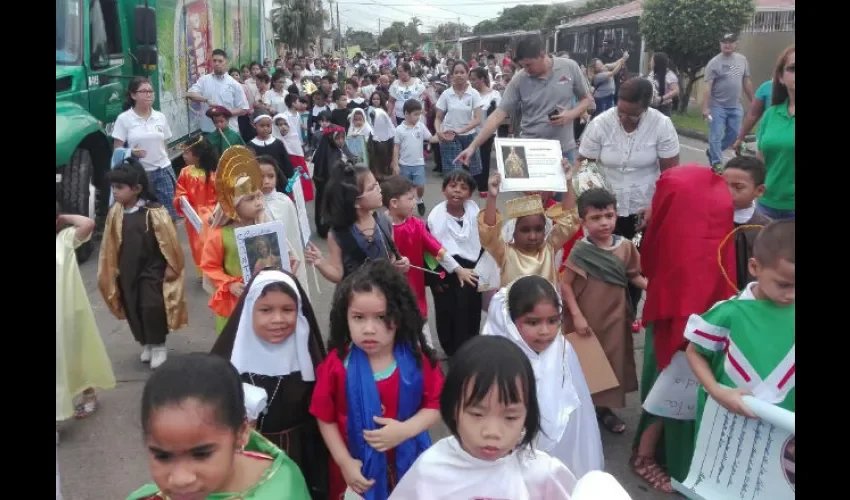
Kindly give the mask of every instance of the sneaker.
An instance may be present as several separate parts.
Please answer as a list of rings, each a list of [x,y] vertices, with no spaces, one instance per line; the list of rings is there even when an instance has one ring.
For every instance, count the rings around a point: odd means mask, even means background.
[[[151,346],[149,345],[145,345],[141,354],[140,355],[140,361],[143,363],[150,363],[152,354],[151,353]]]
[[[723,164],[721,163],[717,163],[711,167],[716,174],[722,174],[723,170]]]
[[[151,352],[151,359],[150,363],[152,369],[155,369],[162,365],[166,361],[167,357],[167,351],[165,345],[161,345],[157,346],[153,346]]]
[[[426,207],[424,203],[425,202],[421,202],[417,204],[417,208],[419,216],[424,216],[426,211]]]

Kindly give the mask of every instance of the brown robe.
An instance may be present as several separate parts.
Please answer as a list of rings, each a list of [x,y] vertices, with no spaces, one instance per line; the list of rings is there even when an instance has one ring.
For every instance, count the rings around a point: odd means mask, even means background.
[[[619,382],[619,386],[592,395],[592,399],[596,407],[619,408],[625,407],[625,394],[638,390],[638,384],[631,327],[634,317],[634,308],[629,301],[627,288],[609,283],[590,275],[576,264],[571,255],[564,265],[576,274],[572,287],[579,307],[591,328],[597,337],[616,377]],[[627,279],[631,280],[641,274],[639,253],[630,240],[615,236],[615,245],[608,250],[625,263]],[[571,333],[575,331],[572,317],[565,307],[564,320],[564,333]]]

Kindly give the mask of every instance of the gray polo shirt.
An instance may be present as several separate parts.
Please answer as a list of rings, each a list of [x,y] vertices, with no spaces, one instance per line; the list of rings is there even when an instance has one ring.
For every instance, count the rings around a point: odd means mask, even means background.
[[[588,93],[585,79],[578,64],[571,59],[553,58],[552,72],[545,78],[532,77],[523,69],[515,74],[503,94],[499,108],[511,115],[521,111],[520,137],[559,140],[563,151],[567,152],[576,148],[572,122],[565,126],[553,126],[549,124],[548,114],[559,106],[572,110],[577,101],[585,97]]]
[[[750,76],[750,71],[746,57],[736,52],[728,56],[721,53],[711,59],[704,69],[706,83],[712,81],[710,105],[725,108],[741,108],[740,100],[744,78]]]

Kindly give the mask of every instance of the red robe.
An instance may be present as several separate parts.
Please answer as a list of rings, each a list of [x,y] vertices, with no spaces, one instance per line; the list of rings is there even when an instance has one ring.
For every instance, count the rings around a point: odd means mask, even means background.
[[[211,173],[208,180],[205,171],[192,165],[182,168],[176,184],[173,205],[180,216],[185,217],[179,200],[183,195],[199,216],[203,224],[200,235],[189,222],[185,222],[185,226],[193,260],[200,273],[200,266],[206,231],[208,227],[208,221],[213,212],[217,202],[215,187],[215,172]]]

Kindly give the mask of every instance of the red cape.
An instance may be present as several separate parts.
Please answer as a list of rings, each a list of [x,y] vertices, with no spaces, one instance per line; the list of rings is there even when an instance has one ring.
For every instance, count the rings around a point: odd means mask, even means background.
[[[723,178],[705,166],[687,165],[672,168],[662,173],[657,182],[650,220],[642,241],[642,266],[649,283],[643,313],[644,322],[654,322],[653,339],[659,371],[668,366],[674,353],[686,344],[683,334],[686,321],[691,314],[700,314],[708,310],[714,303],[728,298],[736,292],[722,275],[718,261],[718,249],[722,241],[734,228],[734,210],[733,201]],[[724,247],[722,262],[727,274],[734,281],[736,274],[734,241]]]

